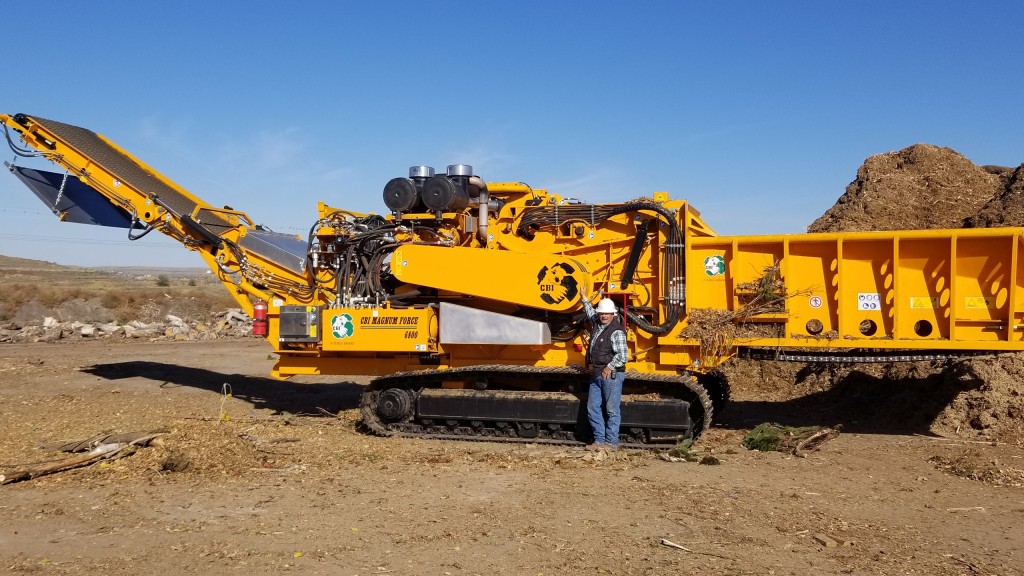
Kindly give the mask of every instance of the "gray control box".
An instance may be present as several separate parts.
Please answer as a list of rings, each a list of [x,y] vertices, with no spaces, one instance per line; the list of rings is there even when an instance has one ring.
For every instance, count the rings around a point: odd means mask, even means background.
[[[279,320],[279,342],[317,342],[321,340],[320,327],[320,306],[313,306],[286,305],[280,307]]]

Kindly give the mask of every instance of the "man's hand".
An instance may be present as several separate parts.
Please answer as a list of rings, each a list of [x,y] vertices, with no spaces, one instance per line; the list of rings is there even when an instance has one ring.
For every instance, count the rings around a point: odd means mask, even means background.
[[[602,378],[607,379],[609,379],[612,373],[612,371],[610,367],[609,366],[605,366],[602,370]]]

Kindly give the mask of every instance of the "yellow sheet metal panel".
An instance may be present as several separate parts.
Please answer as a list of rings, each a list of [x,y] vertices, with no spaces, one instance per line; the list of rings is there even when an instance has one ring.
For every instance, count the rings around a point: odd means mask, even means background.
[[[1011,265],[1013,281],[1010,293],[1009,310],[1010,327],[1008,339],[1014,342],[1024,341],[1024,293],[1024,268],[1021,264],[1021,249],[1024,244],[1024,235],[1018,235],[1013,242],[1011,253]]]
[[[271,373],[274,378],[286,378],[298,375],[333,375],[378,376],[399,372],[421,370],[426,367],[420,360],[420,354],[408,353],[395,353],[391,354],[367,352],[367,353],[322,352],[313,354],[301,354],[293,353],[281,354]]]
[[[414,352],[432,353],[437,351],[437,320],[435,311],[430,308],[405,309],[369,308],[325,308],[321,315],[322,350],[329,351]]]
[[[897,270],[898,286],[897,304],[898,308],[898,319],[896,327],[896,337],[901,338],[932,340],[949,340],[951,335],[950,281],[951,267],[951,238],[906,238],[899,241],[899,261]]]
[[[956,242],[955,281],[952,292],[952,312],[955,325],[954,336],[955,340],[990,341],[1007,339],[1009,319],[1009,301],[1010,287],[1016,275],[1010,268],[1011,253],[1013,245],[1012,238],[982,238],[958,237]]]
[[[751,283],[757,283],[765,274],[766,270],[774,267],[783,261],[783,241],[770,237],[762,241],[736,241],[735,259],[731,266],[731,276],[737,290],[749,292]]]
[[[724,241],[717,238],[689,244],[686,255],[686,298],[688,310],[707,308],[732,310],[732,289],[728,265],[733,259],[733,247],[731,241]]]
[[[527,254],[510,251],[428,245],[404,245],[394,251],[391,260],[391,271],[398,280],[406,283],[536,308],[562,312],[578,309],[580,305],[580,291],[592,285],[590,274],[576,259],[542,254]]]
[[[854,239],[844,240],[841,246],[842,252],[839,268],[840,279],[839,284],[839,337],[844,338],[864,339],[884,338],[892,334],[895,303],[893,249],[893,240],[888,238],[878,239]]]
[[[838,332],[838,244],[833,241],[818,240],[814,241],[789,241],[788,254],[782,263],[784,267],[782,273],[788,287],[793,288],[786,296],[786,306],[790,316],[789,333],[814,338],[825,337]]]
[[[468,366],[484,364],[502,364],[548,366],[568,366],[574,364],[583,365],[585,361],[583,352],[565,344],[556,342],[545,346],[474,344],[445,344],[443,348],[450,366]]]
[[[1024,272],[1018,262],[1018,253],[1024,242],[1021,229],[1006,229],[912,231],[748,237],[689,238],[687,258],[688,309],[713,308],[734,312],[740,329],[737,344],[787,347],[909,349],[1012,349],[1024,339]],[[775,266],[776,282],[783,285],[784,307],[749,316],[743,312],[757,296],[758,286]],[[742,330],[752,322],[776,325],[778,336],[763,336],[771,331]]]

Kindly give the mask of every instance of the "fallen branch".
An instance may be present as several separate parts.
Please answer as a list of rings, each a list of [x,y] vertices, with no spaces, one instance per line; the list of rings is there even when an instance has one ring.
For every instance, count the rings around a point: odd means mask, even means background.
[[[267,439],[263,439],[244,433],[242,433],[237,436],[242,439],[250,442],[256,445],[266,444],[289,443],[300,442],[302,439],[295,437],[280,437]]]
[[[684,551],[688,552],[692,552],[692,550],[675,543],[663,538],[660,542],[662,545],[678,549]]]
[[[97,446],[105,444],[129,444],[134,443],[139,446],[147,445],[149,441],[154,439],[160,434],[155,434],[151,432],[131,432],[133,433],[113,434],[100,434],[84,440],[75,440],[52,444],[41,445],[40,449],[74,453],[89,451]],[[137,443],[144,439],[149,439],[143,444]]]
[[[806,456],[805,451],[812,451],[825,442],[839,435],[839,430],[832,428],[825,428],[805,439],[799,442],[793,449],[793,454],[804,459]]]
[[[54,473],[81,467],[100,460],[109,460],[126,454],[122,453],[129,447],[135,448],[147,445],[162,434],[158,433],[139,437],[132,441],[121,443],[110,443],[100,444],[94,447],[87,453],[71,457],[44,465],[37,468],[12,472],[11,474],[0,475],[0,486],[16,482],[27,480]]]
[[[317,407],[317,411],[322,415],[334,418],[340,418],[340,414],[333,413],[321,407]]]
[[[747,448],[764,452],[771,451],[788,452],[800,457],[806,457],[804,452],[817,449],[824,442],[840,435],[840,425],[834,428],[820,427],[790,427],[772,423],[763,423],[756,427],[747,434],[741,443]]]
[[[675,543],[663,538],[660,541],[661,545],[673,548],[690,553],[699,554],[725,559],[730,559],[725,556],[720,555],[712,553],[695,551]]]
[[[979,568],[975,564],[969,561],[955,556],[951,554],[944,554],[944,557],[949,558],[964,565],[968,567],[972,573],[979,573]]]
[[[269,418],[265,418],[255,416],[248,418],[231,418],[230,420],[235,423],[257,423],[269,420]],[[223,420],[219,417],[206,417],[186,416],[182,416],[181,419],[186,420],[195,420],[203,422],[219,422]]]
[[[915,433],[914,437],[922,438],[927,440],[951,442],[956,443],[963,443],[987,445],[991,446],[1010,445],[1009,443],[990,440],[975,440],[956,438],[952,438],[940,436],[931,436]]]

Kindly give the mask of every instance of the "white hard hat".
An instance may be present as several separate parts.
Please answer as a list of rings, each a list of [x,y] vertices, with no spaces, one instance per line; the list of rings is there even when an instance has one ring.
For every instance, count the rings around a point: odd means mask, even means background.
[[[616,313],[617,309],[613,301],[609,298],[602,298],[599,302],[596,308],[596,313]]]

